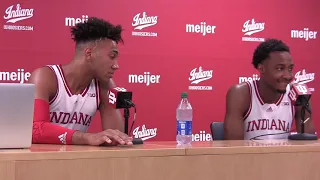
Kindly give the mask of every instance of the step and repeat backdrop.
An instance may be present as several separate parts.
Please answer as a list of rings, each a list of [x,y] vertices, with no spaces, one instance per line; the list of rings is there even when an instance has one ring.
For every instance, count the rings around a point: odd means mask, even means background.
[[[258,44],[268,38],[277,38],[283,40],[291,49],[295,67],[294,72],[295,82],[306,83],[312,92],[313,117],[318,131],[320,127],[319,98],[320,87],[318,77],[319,69],[320,25],[318,20],[320,3],[318,0],[298,0],[294,1],[286,0],[280,1],[272,0],[264,1],[248,0],[244,1],[230,0],[212,1],[208,0],[186,1],[156,0],[152,1],[140,0],[133,1],[71,0],[66,1],[14,0],[1,0],[0,5],[1,20],[0,37],[0,82],[6,82],[25,83],[34,69],[49,64],[61,64],[68,63],[73,58],[74,46],[69,29],[77,23],[85,21],[89,16],[95,16],[123,26],[124,30],[123,34],[124,44],[120,46],[119,69],[116,73],[114,79],[118,86],[124,87],[133,92],[133,100],[137,107],[136,121],[132,134],[145,140],[175,140],[176,130],[176,120],[175,113],[180,100],[180,92],[188,91],[190,101],[194,110],[193,129],[193,141],[211,141],[209,124],[214,121],[223,121],[225,110],[225,98],[228,88],[237,83],[241,83],[253,79],[259,79],[259,74],[251,64],[253,53]],[[96,113],[89,131],[94,132],[101,130],[100,115]],[[133,111],[130,112],[130,122],[132,121]]]

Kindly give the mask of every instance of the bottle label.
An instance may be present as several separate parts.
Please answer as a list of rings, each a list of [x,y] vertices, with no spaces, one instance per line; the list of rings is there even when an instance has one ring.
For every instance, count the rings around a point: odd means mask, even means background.
[[[181,121],[177,120],[177,135],[192,135],[192,121]]]

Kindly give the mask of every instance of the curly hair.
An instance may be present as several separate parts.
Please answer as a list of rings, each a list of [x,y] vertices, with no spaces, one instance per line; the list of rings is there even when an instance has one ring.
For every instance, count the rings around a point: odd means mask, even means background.
[[[104,38],[110,39],[118,43],[120,42],[123,43],[123,38],[122,40],[121,34],[123,30],[121,25],[114,25],[109,22],[99,18],[95,17],[89,17],[88,20],[82,23],[77,23],[74,28],[73,26],[71,29],[72,39],[76,42],[76,46],[77,45],[81,43],[84,43],[101,39],[106,39]]]
[[[253,56],[252,63],[257,70],[258,65],[268,58],[270,53],[280,51],[290,52],[290,50],[288,46],[282,41],[277,39],[268,39],[264,42],[260,43],[256,49],[255,50]]]

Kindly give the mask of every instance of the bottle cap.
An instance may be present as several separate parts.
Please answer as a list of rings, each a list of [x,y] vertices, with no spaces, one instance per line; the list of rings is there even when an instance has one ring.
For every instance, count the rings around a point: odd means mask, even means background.
[[[188,93],[186,92],[182,92],[181,94],[181,98],[188,98]]]

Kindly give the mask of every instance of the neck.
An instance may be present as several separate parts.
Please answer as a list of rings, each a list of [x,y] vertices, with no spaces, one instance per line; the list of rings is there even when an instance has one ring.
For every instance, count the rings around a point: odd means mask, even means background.
[[[262,97],[263,102],[270,104],[274,103],[278,100],[281,95],[281,94],[277,92],[271,88],[265,83],[264,83],[263,79],[259,78],[261,79],[258,82],[257,80],[257,84],[258,88],[257,86],[261,99]]]
[[[72,92],[74,94],[79,94],[87,87],[88,87],[91,82],[93,78],[92,72],[84,62],[80,59],[74,59],[74,60],[67,64],[62,67],[64,74],[66,80],[69,88]]]

